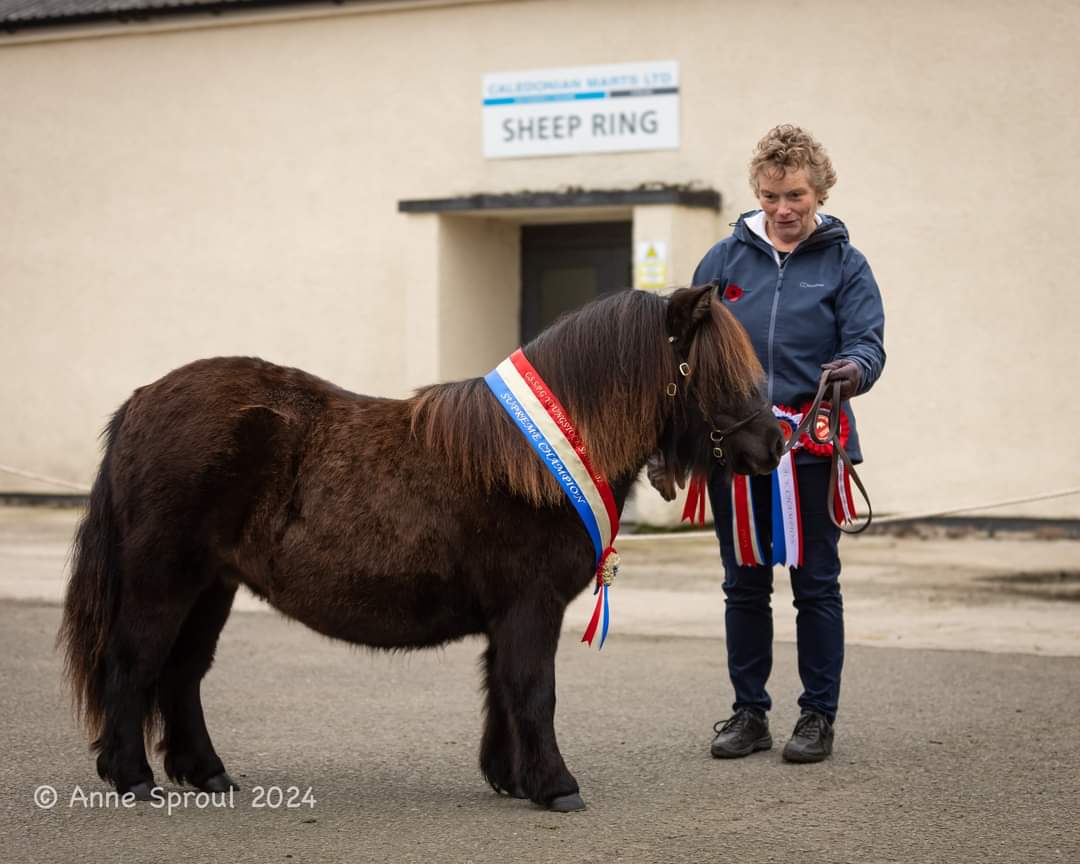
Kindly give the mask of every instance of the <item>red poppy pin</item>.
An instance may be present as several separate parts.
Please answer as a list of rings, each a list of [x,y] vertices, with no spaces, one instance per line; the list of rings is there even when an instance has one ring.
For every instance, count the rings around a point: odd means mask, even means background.
[[[729,283],[726,288],[723,295],[726,300],[730,302],[736,302],[742,297],[744,293],[743,289],[736,284],[732,283]]]

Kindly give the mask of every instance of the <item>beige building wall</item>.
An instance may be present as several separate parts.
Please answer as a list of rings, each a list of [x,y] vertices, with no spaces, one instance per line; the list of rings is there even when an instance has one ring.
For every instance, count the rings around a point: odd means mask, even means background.
[[[437,217],[441,228],[439,248],[440,269],[438,313],[440,337],[438,366],[425,382],[473,377],[493,367],[517,347],[521,304],[520,292],[512,289],[520,280],[520,225],[504,220],[455,216]]]
[[[482,373],[514,344],[520,294],[515,228],[529,213],[495,218],[403,215],[397,201],[490,192],[697,182],[723,193],[722,213],[686,215],[677,208],[634,208],[635,236],[670,231],[673,278],[684,282],[705,249],[753,201],[744,176],[755,139],[776,122],[801,122],[828,145],[840,177],[826,210],[843,218],[879,278],[886,304],[888,365],[879,386],[857,402],[867,460],[863,473],[880,512],[914,513],[1080,487],[1080,469],[1063,446],[1080,413],[1068,389],[1080,304],[1072,284],[1080,259],[1067,216],[1073,156],[1080,151],[1080,113],[1072,108],[1080,81],[1080,4],[1067,0],[884,3],[849,0],[784,7],[719,0],[673,0],[664,4],[615,0],[399,3],[33,32],[0,36],[0,464],[86,483],[96,469],[98,429],[131,390],[191,358],[245,352],[307,369],[357,391],[398,396],[428,381]],[[489,161],[481,154],[481,76],[507,70],[670,59],[679,61],[682,147],[671,151]],[[1080,495],[989,512],[1079,517]],[[0,473],[0,490],[57,491],[52,487]]]

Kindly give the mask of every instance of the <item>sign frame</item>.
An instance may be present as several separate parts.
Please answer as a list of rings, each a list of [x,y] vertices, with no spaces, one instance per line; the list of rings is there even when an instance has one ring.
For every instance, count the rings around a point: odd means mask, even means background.
[[[483,156],[488,159],[497,159],[676,149],[680,147],[679,70],[677,61],[641,62],[542,69],[486,74],[482,81],[482,118]]]

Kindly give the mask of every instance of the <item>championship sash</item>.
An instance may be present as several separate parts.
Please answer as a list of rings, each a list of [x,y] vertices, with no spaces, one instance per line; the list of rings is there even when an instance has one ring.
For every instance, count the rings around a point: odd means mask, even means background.
[[[599,648],[603,646],[609,629],[610,617],[608,590],[617,573],[619,562],[613,543],[619,527],[618,514],[610,487],[602,473],[594,469],[589,459],[587,448],[565,409],[519,348],[484,377],[485,382],[500,404],[518,427],[543,464],[556,479],[576,511],[593,543],[595,554],[597,599],[593,614],[582,640],[591,646],[598,628],[600,632]]]

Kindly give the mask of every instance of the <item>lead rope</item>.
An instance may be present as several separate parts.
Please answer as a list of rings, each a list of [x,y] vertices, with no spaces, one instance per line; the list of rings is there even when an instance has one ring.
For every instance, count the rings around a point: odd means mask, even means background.
[[[833,382],[828,419],[827,433],[822,439],[817,436],[817,421],[825,395],[829,389],[829,370],[824,370],[821,376],[818,389],[810,408],[803,417],[794,433],[785,445],[784,453],[788,452],[805,433],[814,443],[821,445],[832,445],[832,453],[828,499],[828,508],[830,519],[844,534],[862,534],[870,525],[873,518],[872,506],[867,490],[858,475],[850,458],[841,444],[839,437],[840,415],[840,381]],[[867,515],[865,523],[850,529],[837,520],[833,504],[836,494],[838,460],[842,461],[848,473],[859,490],[866,504]]]

